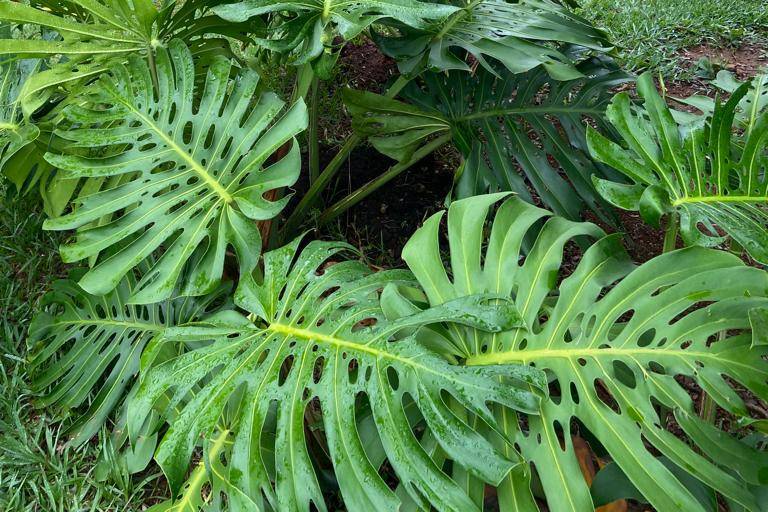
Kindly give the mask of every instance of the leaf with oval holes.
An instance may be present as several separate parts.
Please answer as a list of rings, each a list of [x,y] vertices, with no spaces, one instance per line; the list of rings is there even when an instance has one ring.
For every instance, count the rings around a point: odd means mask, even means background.
[[[639,210],[647,222],[656,225],[661,215],[675,213],[679,215],[681,236],[688,245],[717,246],[730,237],[748,252],[751,257],[762,263],[768,263],[768,122],[768,111],[757,108],[766,90],[760,79],[740,85],[725,104],[718,101],[711,115],[702,126],[687,127],[676,124],[671,111],[656,90],[652,75],[644,74],[638,81],[638,92],[645,101],[643,110],[635,111],[626,92],[617,94],[608,109],[608,118],[622,138],[626,148],[606,138],[590,126],[587,139],[594,158],[618,170],[633,182],[633,186],[619,185],[598,176],[592,177],[597,189],[608,201],[622,208]],[[746,118],[736,122],[737,110],[747,96],[755,107]],[[741,133],[734,132],[734,125],[743,125]]]
[[[535,417],[497,409],[503,431],[533,465],[551,510],[594,511],[588,487],[582,479],[571,439],[575,420],[598,440],[639,492],[658,510],[704,511],[700,503],[687,487],[647,449],[651,446],[690,476],[750,510],[760,510],[751,486],[767,484],[768,456],[699,417],[691,397],[675,378],[683,375],[697,383],[721,407],[737,417],[749,417],[746,405],[729,383],[730,378],[763,399],[768,398],[768,347],[751,343],[760,333],[751,331],[750,313],[768,306],[768,272],[747,266],[733,254],[697,247],[667,253],[635,268],[616,235],[606,236],[597,226],[553,217],[537,228],[550,214],[515,197],[501,203],[487,231],[485,227],[490,208],[505,197],[499,194],[454,201],[448,212],[449,268],[443,265],[439,243],[441,214],[431,217],[406,245],[402,255],[425,291],[432,307],[461,296],[489,293],[512,298],[527,328],[492,334],[457,327],[447,333],[453,343],[453,355],[472,367],[492,367],[512,363],[526,364],[548,372],[552,392]],[[497,489],[501,510],[539,510],[525,481],[508,477]],[[571,273],[563,274],[564,247],[574,238],[595,238]],[[672,412],[690,444],[666,430],[654,404],[660,404]],[[459,471],[454,474],[470,493],[482,499],[484,484]],[[539,234],[525,257],[520,250],[524,237],[533,230]],[[722,340],[711,342],[721,332],[727,333]]]
[[[30,368],[33,390],[41,395],[35,405],[70,410],[89,404],[87,408],[68,429],[74,444],[79,445],[93,437],[105,423],[110,414],[124,399],[135,385],[142,355],[152,339],[169,326],[177,326],[194,321],[200,321],[208,315],[224,310],[228,307],[227,294],[232,286],[224,285],[202,299],[181,298],[148,305],[128,305],[127,301],[137,283],[136,277],[131,273],[121,280],[116,288],[106,295],[97,297],[82,290],[76,283],[87,269],[74,269],[68,278],[54,282],[51,290],[42,299],[41,309],[32,320],[27,341],[30,348]]]
[[[373,273],[359,261],[342,261],[329,266],[323,264],[349,248],[343,244],[314,241],[299,253],[297,241],[264,255],[264,279],[238,294],[239,305],[257,317],[254,324],[246,328],[208,320],[205,325],[167,329],[163,342],[195,343],[206,339],[214,341],[155,367],[143,376],[141,387],[129,406],[129,433],[136,433],[159,398],[169,399],[159,411],[170,416],[169,428],[155,455],[175,491],[180,488],[199,438],[215,439],[219,432],[229,431],[226,466],[213,476],[228,481],[229,501],[236,510],[249,510],[265,496],[270,507],[277,510],[306,510],[312,503],[319,510],[327,510],[309,446],[320,442],[325,448],[348,510],[396,510],[401,499],[391,491],[378,472],[383,461],[373,465],[358,433],[359,407],[366,402],[375,418],[377,434],[388,461],[414,501],[425,508],[468,511],[476,509],[467,495],[449,478],[422,447],[404,410],[406,402],[415,402],[424,422],[435,434],[442,450],[479,480],[496,484],[522,462],[514,452],[504,455],[484,438],[479,427],[471,428],[462,421],[461,409],[483,420],[486,429],[497,426],[488,404],[499,403],[516,410],[535,411],[546,388],[545,374],[529,367],[517,365],[477,368],[454,366],[416,341],[419,326],[455,322],[496,331],[522,325],[509,301],[484,295],[468,297],[396,319],[387,318],[382,307],[382,288],[413,285],[410,272],[396,270]],[[308,435],[310,417],[322,423],[323,441]],[[454,409],[446,405],[446,396],[453,396]],[[195,396],[182,404],[192,389]],[[398,294],[387,293],[392,301]]]
[[[118,66],[92,88],[86,104],[65,108],[66,117],[77,125],[56,133],[75,147],[102,148],[109,155],[89,157],[48,153],[45,158],[69,177],[126,176],[124,182],[110,189],[76,199],[69,214],[44,222],[47,230],[79,229],[77,240],[61,247],[62,258],[68,262],[83,260],[119,243],[121,247],[99,261],[79,281],[88,293],[101,294],[110,292],[127,272],[160,248],[162,254],[139,282],[128,300],[133,303],[150,303],[165,300],[176,290],[182,295],[203,295],[220,283],[227,247],[234,247],[243,277],[250,274],[260,258],[261,238],[254,221],[271,219],[283,209],[289,197],[272,202],[263,197],[266,192],[294,184],[300,171],[299,147],[295,143],[285,157],[264,167],[269,157],[306,127],[307,113],[301,100],[281,114],[284,104],[274,93],[256,94],[259,77],[252,71],[241,72],[236,79],[230,79],[231,63],[223,57],[212,59],[203,90],[195,90],[193,58],[181,41],[173,41],[168,51],[158,51],[157,62],[159,94],[154,94],[149,66],[140,58],[131,58],[129,66]],[[106,215],[113,215],[111,222],[93,227],[88,224]],[[176,289],[183,276],[184,286]]]

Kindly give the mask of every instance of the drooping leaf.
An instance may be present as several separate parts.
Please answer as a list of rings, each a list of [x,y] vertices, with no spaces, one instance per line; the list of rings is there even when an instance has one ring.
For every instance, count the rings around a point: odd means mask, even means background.
[[[571,439],[577,425],[600,443],[644,498],[658,510],[704,511],[696,497],[655,455],[664,455],[682,471],[750,510],[759,511],[751,485],[766,485],[768,454],[756,451],[698,416],[691,397],[676,378],[684,377],[697,383],[719,406],[737,417],[749,416],[746,405],[726,379],[736,381],[759,397],[768,397],[766,347],[752,343],[749,312],[768,304],[768,272],[747,266],[733,254],[697,247],[667,253],[635,268],[615,235],[605,236],[597,226],[553,217],[547,221],[524,259],[520,249],[525,233],[550,214],[513,197],[499,207],[488,232],[484,228],[489,210],[504,195],[488,195],[453,202],[448,213],[449,269],[441,261],[438,239],[441,213],[427,220],[406,245],[402,255],[424,289],[432,307],[462,295],[488,293],[511,298],[529,328],[490,334],[467,328],[449,331],[456,355],[472,368],[519,362],[546,371],[550,379],[550,397],[543,401],[537,417],[497,409],[497,417],[538,475],[550,510],[593,511],[594,505],[580,471]],[[506,479],[498,488],[501,510],[538,510],[527,484],[519,479]],[[596,238],[570,275],[562,275],[563,247],[575,237]],[[675,416],[690,445],[665,429],[656,405],[662,405]],[[481,501],[484,486],[460,473],[461,480]],[[723,331],[724,338],[712,342]]]
[[[438,19],[425,28],[394,24],[397,31],[395,35],[374,32],[375,40],[384,53],[398,60],[401,73],[416,74],[425,68],[441,71],[457,70],[468,71],[472,66],[464,54],[469,54],[488,71],[494,73],[494,64],[499,63],[512,73],[522,73],[542,65],[552,77],[559,80],[569,80],[583,76],[570,57],[554,48],[550,43],[567,43],[602,51],[607,50],[609,45],[605,33],[597,29],[562,5],[550,0],[522,0],[511,2],[504,0],[473,0],[469,2],[449,2],[462,7],[446,19]]]
[[[648,223],[657,224],[662,214],[679,213],[682,238],[686,243],[710,246],[722,243],[727,235],[735,240],[757,261],[768,264],[768,111],[753,110],[753,116],[746,120],[743,133],[735,133],[734,120],[737,107],[750,90],[750,84],[745,84],[735,91],[726,104],[718,103],[705,125],[682,132],[669,109],[656,90],[651,75],[645,74],[638,81],[638,91],[645,101],[643,109],[633,112],[629,97],[624,93],[617,95],[608,109],[608,118],[623,139],[625,147],[608,140],[593,129],[589,129],[588,140],[592,156],[618,170],[632,181],[632,185],[618,184],[599,177],[594,178],[597,188],[608,201],[624,209],[639,210]]]
[[[195,89],[193,60],[189,51],[180,41],[172,41],[169,51],[157,51],[159,95],[155,96],[149,66],[140,58],[131,56],[129,66],[119,65],[94,85],[84,105],[73,105],[64,111],[65,117],[74,123],[72,129],[56,132],[74,147],[102,148],[108,156],[86,157],[69,154],[46,154],[46,159],[68,177],[125,177],[119,185],[75,200],[72,212],[46,222],[44,228],[58,230],[81,228],[75,241],[60,248],[63,259],[68,262],[89,258],[118,243],[125,244],[107,257],[102,257],[78,282],[88,293],[103,294],[112,290],[127,272],[160,248],[163,254],[132,291],[131,303],[153,303],[169,298],[184,274],[184,286],[178,290],[183,295],[202,295],[215,288],[221,279],[227,247],[234,247],[243,276],[248,275],[258,261],[261,239],[254,221],[273,218],[284,206],[288,198],[272,202],[262,197],[266,191],[294,184],[299,174],[299,152],[296,143],[285,157],[262,169],[269,156],[306,127],[306,108],[300,100],[279,117],[284,105],[273,93],[256,94],[258,77],[254,72],[241,73],[235,80],[230,79],[231,63],[221,56],[212,60],[203,91]],[[113,217],[109,224],[89,225],[107,214]]]
[[[64,57],[28,80],[21,94],[21,103],[26,113],[30,114],[46,102],[56,87],[71,89],[101,74],[118,62],[125,62],[129,55],[146,53],[166,44],[173,38],[180,38],[190,44],[195,54],[204,54],[228,49],[229,42],[222,37],[202,37],[211,34],[242,39],[245,26],[225,22],[215,16],[199,14],[218,1],[190,0],[179,7],[175,1],[163,2],[163,8],[159,10],[151,0],[75,0],[55,2],[40,2],[38,6],[4,0],[0,4],[0,22],[37,25],[58,34],[60,38],[45,37],[38,39],[0,39],[0,55],[43,58],[54,56]]]
[[[424,75],[422,87],[412,83],[401,93],[407,103],[366,92],[345,90],[345,101],[352,115],[355,129],[367,137],[379,151],[400,161],[407,161],[416,150],[437,135],[451,133],[454,144],[466,161],[456,180],[453,197],[460,198],[489,192],[513,191],[533,203],[531,188],[555,213],[578,220],[585,204],[601,214],[607,209],[591,182],[592,174],[603,175],[605,171],[586,155],[585,116],[605,130],[604,109],[612,97],[609,90],[628,79],[611,61],[592,59],[581,63],[578,68],[587,78],[562,82],[554,81],[540,68],[524,74],[513,74],[502,68],[496,69],[501,78],[480,68],[475,75],[459,72]]]
[[[270,14],[274,14],[284,18],[272,30],[271,38],[257,39],[258,43],[270,49],[282,52],[297,51],[296,64],[302,64],[321,56],[324,50],[331,47],[335,36],[339,34],[348,42],[375,22],[384,18],[391,18],[409,27],[426,28],[431,20],[442,20],[459,9],[453,6],[416,0],[366,0],[350,2],[345,0],[313,0],[301,1],[244,0],[239,2],[220,5],[213,8],[214,12],[223,18],[235,22],[243,22],[254,17]]]
[[[132,273],[127,275],[113,291],[103,296],[94,296],[82,290],[76,282],[86,269],[75,269],[68,278],[54,282],[51,290],[42,298],[41,309],[31,323],[28,341],[30,349],[30,370],[33,376],[33,390],[43,395],[36,400],[39,406],[54,406],[62,410],[76,409],[87,404],[88,408],[69,429],[74,444],[80,444],[87,441],[98,432],[110,414],[136,383],[141,357],[147,344],[165,328],[199,320],[227,306],[224,298],[230,287],[225,285],[212,294],[201,299],[181,298],[154,304],[137,306],[126,303],[138,282]]]
[[[399,297],[393,287],[413,285],[410,273],[398,270],[374,273],[358,261],[323,264],[349,247],[331,242],[312,242],[299,253],[298,241],[264,255],[264,277],[252,287],[241,287],[236,300],[257,319],[248,327],[210,320],[205,325],[168,329],[164,335],[165,342],[191,343],[212,339],[211,343],[156,366],[145,375],[135,399],[129,406],[129,432],[135,432],[158,399],[169,395],[170,400],[155,408],[164,415],[195,391],[171,422],[155,456],[176,492],[181,486],[193,451],[201,438],[214,439],[223,431],[229,447],[219,460],[214,480],[225,481],[231,510],[258,510],[263,496],[274,510],[307,510],[311,503],[319,510],[327,510],[317,474],[317,449],[325,451],[348,510],[396,510],[401,499],[390,490],[378,472],[381,461],[373,466],[357,431],[358,409],[362,402],[370,406],[387,459],[412,499],[427,509],[430,503],[439,510],[473,511],[474,506],[461,489],[436,465],[422,446],[404,409],[405,401],[415,401],[423,421],[436,435],[440,448],[479,480],[496,483],[520,462],[514,452],[504,456],[446,406],[445,397],[493,427],[496,423],[487,404],[498,403],[524,411],[536,410],[545,382],[543,374],[523,366],[502,366],[482,369],[454,366],[419,343],[415,337],[421,325],[445,322],[472,325],[496,331],[521,324],[510,302],[481,297],[467,297],[396,319],[386,318],[382,303]],[[308,424],[313,417],[322,425],[322,435]],[[208,447],[204,457],[218,458]],[[195,498],[182,493],[182,498],[193,502]]]

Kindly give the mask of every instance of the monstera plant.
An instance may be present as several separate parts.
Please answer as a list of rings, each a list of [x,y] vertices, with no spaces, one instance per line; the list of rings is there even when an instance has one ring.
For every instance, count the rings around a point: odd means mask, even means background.
[[[402,254],[433,307],[466,295],[489,294],[512,300],[525,326],[493,334],[461,325],[441,331],[446,349],[467,367],[491,368],[515,362],[547,372],[550,394],[533,417],[500,408],[495,411],[503,429],[497,441],[501,450],[510,439],[532,466],[524,478],[509,477],[497,488],[500,510],[538,510],[529,486],[534,478],[540,483],[550,510],[594,510],[589,489],[579,475],[579,465],[570,436],[587,431],[601,444],[646,499],[658,510],[705,510],[689,491],[652,452],[662,453],[678,467],[747,510],[761,510],[752,486],[764,486],[768,457],[698,418],[692,400],[675,377],[684,376],[694,380],[724,409],[738,417],[748,416],[746,405],[729,383],[730,378],[763,398],[768,392],[764,321],[768,299],[768,274],[727,253],[695,247],[664,254],[636,268],[614,234],[606,236],[598,226],[553,217],[546,221],[530,251],[522,258],[521,247],[526,233],[551,214],[513,197],[499,206],[486,237],[483,229],[490,209],[503,195],[486,195],[454,202],[448,213],[449,266],[443,263],[439,244],[441,213],[429,218],[407,244]],[[595,240],[568,277],[560,269],[565,245],[578,236]],[[661,427],[664,421],[655,405],[664,405],[683,430],[685,441]],[[457,471],[466,490],[482,505],[484,483]],[[729,334],[712,344],[712,339],[724,329]],[[468,417],[468,425],[478,424],[483,418]]]
[[[608,110],[608,118],[626,144],[626,148],[605,138],[592,128],[588,133],[589,147],[596,158],[620,171],[632,180],[632,184],[616,183],[594,176],[596,188],[608,201],[624,209],[639,210],[648,222],[657,225],[661,216],[668,215],[674,218],[667,223],[674,229],[678,224],[685,243],[709,246],[720,244],[729,236],[743,247],[754,259],[764,264],[768,263],[768,143],[768,113],[761,108],[765,89],[761,79],[740,85],[725,103],[717,102],[706,122],[683,132],[675,121],[671,112],[656,90],[651,75],[645,74],[638,80],[638,91],[645,101],[644,110],[634,113],[628,96],[624,93],[617,95]],[[750,95],[748,114],[742,123],[736,122],[737,110]],[[742,130],[736,133],[734,124]]]
[[[618,237],[579,219],[587,207],[611,224],[610,204],[638,209],[655,221],[664,214],[680,217],[685,240],[711,246],[731,237],[764,262],[767,121],[761,82],[736,88],[727,104],[713,103],[710,114],[676,122],[646,76],[638,83],[645,110],[619,94],[604,114],[614,88],[629,79],[603,54],[610,46],[603,33],[551,0],[241,2],[120,0],[0,1],[0,170],[21,194],[41,192],[48,230],[62,231],[61,257],[78,267],[52,286],[30,326],[28,362],[36,404],[67,419],[72,445],[105,435],[103,461],[139,474],[154,460],[167,478],[170,495],[151,511],[442,510],[595,510],[576,445],[585,439],[640,496],[659,510],[707,510],[691,486],[700,486],[737,510],[763,511],[768,458],[739,436],[700,417],[689,389],[696,386],[744,428],[755,425],[742,396],[767,399],[768,274],[727,252],[696,246],[664,254],[637,267],[631,262]],[[408,269],[371,269],[351,246],[301,231],[328,221],[447,143],[460,155],[445,231],[439,214],[428,219],[402,251]],[[317,99],[345,43],[367,37],[396,60],[401,73],[386,90],[344,92],[356,132],[320,170]],[[350,152],[365,139],[394,162],[389,170],[313,217]],[[266,88],[288,77],[294,83],[287,101]],[[308,191],[293,201],[291,187],[298,183]],[[564,264],[564,253],[577,254],[575,268]],[[303,152],[307,154],[306,180],[301,180]],[[554,214],[529,203],[542,201]]]

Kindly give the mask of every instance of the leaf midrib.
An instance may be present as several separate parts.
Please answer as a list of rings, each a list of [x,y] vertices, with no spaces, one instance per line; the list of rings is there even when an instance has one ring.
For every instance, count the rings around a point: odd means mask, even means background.
[[[517,350],[504,352],[480,354],[467,358],[465,365],[470,366],[493,365],[513,363],[527,364],[549,359],[560,359],[573,360],[581,358],[591,358],[597,360],[602,357],[608,357],[612,359],[617,359],[621,357],[631,357],[635,355],[647,355],[659,357],[675,357],[685,359],[708,359],[722,362],[720,355],[707,352],[684,349],[673,351],[666,349],[637,347],[628,349],[622,348],[584,348],[550,349]],[[729,364],[737,366],[746,366],[734,360],[729,360]]]
[[[687,196],[677,199],[672,202],[673,206],[679,206],[684,204],[707,203],[768,203],[768,196],[738,195],[733,195],[731,196]]]
[[[117,99],[122,104],[141,120],[147,126],[171,149],[178,154],[185,163],[197,174],[202,178],[205,182],[225,203],[229,204],[234,200],[226,189],[201,165],[171,138],[167,136],[164,132],[153,120],[137,109],[123,98],[118,95]]]

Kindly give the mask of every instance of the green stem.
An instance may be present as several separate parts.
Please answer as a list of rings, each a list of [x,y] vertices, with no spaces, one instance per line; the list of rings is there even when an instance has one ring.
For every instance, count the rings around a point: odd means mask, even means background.
[[[673,213],[668,216],[663,248],[663,253],[666,253],[675,250],[676,246],[677,238],[679,227],[679,217],[677,213]]]
[[[305,63],[299,69],[291,100],[291,104],[301,99],[305,99],[315,79],[315,75],[311,65],[311,63]]]
[[[383,174],[377,178],[369,182],[339,201],[322,213],[318,220],[318,225],[324,225],[368,196],[409,168],[451,140],[451,135],[447,134],[435,139],[418,150],[413,155],[408,161],[395,164]]]
[[[667,218],[667,223],[663,245],[662,253],[667,253],[676,249],[676,245],[679,226],[679,214],[672,212]],[[661,419],[661,424],[665,429],[667,425],[667,419],[669,415],[670,409],[664,405],[659,405],[659,415]]]
[[[304,220],[309,209],[314,206],[320,196],[325,190],[342,165],[348,158],[351,153],[363,139],[363,138],[354,133],[341,148],[320,174],[311,184],[309,189],[303,197],[287,220],[283,230],[286,236],[294,234]],[[409,83],[412,78],[407,78],[401,75],[385,93],[385,97],[390,98],[394,97]]]
[[[703,389],[701,392],[701,402],[699,415],[706,423],[711,424],[716,420],[717,406],[715,402],[709,394],[708,395]],[[727,335],[726,331],[721,331],[718,335],[718,341],[723,340]]]
[[[154,49],[151,45],[147,47],[147,53],[148,63],[150,70],[151,77],[155,94],[159,94],[159,82],[156,64],[154,56]]]
[[[318,97],[319,81],[316,76],[312,79],[311,92],[309,99],[310,103],[309,108],[309,124],[307,133],[309,153],[308,163],[309,169],[309,180],[310,184],[314,183],[318,178],[320,171],[319,146],[318,107]]]

